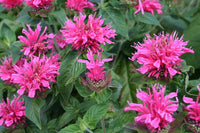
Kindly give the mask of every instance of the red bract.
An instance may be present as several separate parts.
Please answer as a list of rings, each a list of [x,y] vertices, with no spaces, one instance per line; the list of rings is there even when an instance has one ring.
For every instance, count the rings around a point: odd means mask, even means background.
[[[137,89],[137,93],[136,95],[143,103],[144,104],[131,103],[127,102],[129,103],[129,107],[127,107],[123,110],[126,111],[131,111],[129,110],[137,111],[139,116],[135,117],[135,121],[139,124],[143,125],[144,126],[153,132],[153,131],[157,131],[159,132],[162,128],[166,128],[167,125],[173,121],[174,121],[174,118],[172,117],[173,113],[177,110],[178,106],[178,99],[177,97],[178,89],[176,93],[174,92],[171,93],[165,96],[164,95],[164,91],[165,93],[166,86],[159,85],[155,84],[156,85],[152,85],[152,94],[149,87],[148,89],[148,93],[145,92],[140,89],[139,92]],[[176,101],[169,100],[170,98],[174,98],[172,97],[176,97]]]
[[[16,128],[14,127],[21,123],[24,122],[25,122],[25,116],[26,118],[25,111],[25,106],[21,106],[24,104],[24,101],[19,102],[20,97],[19,95],[16,99],[16,96],[14,96],[14,98],[11,102],[11,104],[8,97],[7,98],[7,103],[3,100],[2,104],[1,102],[0,105],[0,125],[4,125],[4,126],[9,127]]]
[[[84,8],[90,8],[94,11],[96,11],[95,7],[94,9],[94,4],[87,0],[67,0],[66,4],[66,8],[67,7],[71,9],[73,9],[77,11],[82,12],[84,11]]]
[[[7,8],[8,9],[14,8],[19,5],[19,6],[22,5],[23,1],[24,0],[0,0],[0,3],[4,3],[0,6],[3,6]]]
[[[183,59],[178,58],[183,54],[186,53],[194,53],[194,51],[188,48],[185,48],[188,42],[183,42],[183,36],[179,39],[176,34],[176,32],[174,32],[171,36],[169,33],[165,35],[163,33],[159,35],[154,35],[153,39],[152,37],[151,39],[150,35],[147,35],[147,39],[144,39],[144,44],[140,44],[140,43],[136,46],[135,47],[137,50],[137,52],[133,54],[132,58],[130,58],[133,62],[136,58],[138,63],[144,65],[137,69],[137,70],[143,74],[148,73],[148,77],[152,76],[153,77],[157,78],[168,77],[168,75],[171,79],[173,76],[177,74],[181,74],[178,67]]]
[[[30,62],[27,62],[25,59],[25,62],[23,66],[20,66],[14,65],[14,69],[16,72],[16,74],[13,74],[12,77],[13,83],[15,83],[19,84],[20,88],[17,92],[17,93],[21,95],[25,93],[26,95],[28,92],[28,96],[31,97],[35,97],[36,93],[41,91],[45,91],[47,87],[49,89],[50,89],[50,85],[49,82],[55,82],[56,75],[60,74],[59,73],[58,71],[60,66],[60,62],[58,62],[59,55],[55,55],[49,58],[48,58],[44,56],[43,58],[36,57],[34,56],[32,57]]]
[[[12,59],[10,56],[7,60],[6,58],[4,62],[3,61],[1,66],[0,64],[0,76],[1,80],[6,81],[5,83],[11,83],[12,82],[11,79],[12,74],[15,73],[12,63]]]
[[[188,112],[188,113],[187,117],[191,120],[190,121],[194,122],[192,123],[199,127],[200,125],[200,107],[199,100],[200,94],[200,90],[199,86],[200,84],[198,85],[197,86],[197,87],[199,91],[199,93],[195,102],[192,98],[186,97],[184,95],[183,100],[184,102],[188,104],[184,109],[186,109],[184,110]]]
[[[100,47],[100,43],[103,43],[104,45],[107,43],[109,44],[114,43],[108,39],[113,38],[114,38],[116,34],[115,35],[115,30],[111,30],[110,27],[112,26],[108,25],[104,26],[106,27],[102,27],[104,20],[100,18],[102,17],[95,18],[95,16],[93,15],[89,15],[88,21],[86,25],[84,22],[86,15],[80,15],[80,18],[74,17],[74,21],[77,23],[73,23],[71,20],[67,20],[66,22],[66,26],[62,28],[65,30],[61,30],[62,33],[65,38],[66,43],[69,44],[71,43],[72,44],[72,48],[80,51],[81,52],[86,52],[89,48],[93,53],[97,53],[101,48]]]
[[[135,11],[135,14],[139,13],[141,11],[144,16],[144,11],[147,12],[151,12],[149,13],[154,14],[154,10],[156,10],[158,14],[162,14],[163,13],[161,9],[162,8],[160,2],[159,4],[159,0],[139,0],[139,4],[133,8],[135,8],[139,10]]]
[[[29,24],[28,26],[27,24],[28,30],[27,32],[24,28],[22,32],[26,35],[26,37],[22,36],[18,36],[19,40],[24,43],[23,49],[20,51],[24,51],[24,55],[29,55],[30,57],[34,55],[35,54],[44,54],[48,49],[46,45],[48,42],[44,40],[52,38],[55,36],[52,34],[45,34],[47,27],[45,27],[44,31],[40,34],[41,29],[40,22],[37,26],[37,28],[34,32],[31,28]]]
[[[51,6],[52,5],[52,1],[54,0],[25,0],[25,1],[27,4],[28,5],[32,8],[37,9],[37,10],[40,9],[45,9]]]

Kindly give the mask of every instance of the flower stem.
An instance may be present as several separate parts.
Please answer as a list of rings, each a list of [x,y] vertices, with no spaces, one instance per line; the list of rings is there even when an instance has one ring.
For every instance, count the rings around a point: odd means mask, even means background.
[[[93,133],[93,131],[92,131],[87,128],[85,130],[90,133]]]
[[[106,133],[105,125],[103,116],[101,119],[101,121],[102,129],[104,133]]]

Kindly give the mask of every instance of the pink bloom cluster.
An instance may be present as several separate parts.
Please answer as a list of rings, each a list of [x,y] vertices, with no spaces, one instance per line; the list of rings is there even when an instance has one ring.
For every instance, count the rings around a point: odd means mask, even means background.
[[[22,5],[23,1],[24,0],[0,0],[0,3],[4,3],[0,6],[3,6],[7,8],[8,9],[14,8],[19,5],[19,6]]]
[[[199,93],[197,97],[196,101],[195,101],[191,98],[185,96],[183,97],[183,101],[188,104],[185,108],[185,109],[188,113],[187,117],[194,122],[195,125],[199,127],[200,125],[200,106],[199,101],[200,93],[200,89],[199,87],[200,83],[198,86],[197,84],[197,87],[199,91]]]
[[[66,8],[67,7],[71,9],[73,9],[77,11],[82,12],[84,11],[84,8],[90,8],[94,11],[96,11],[95,7],[94,9],[94,4],[87,0],[67,0],[66,4]]]
[[[71,20],[67,20],[66,22],[66,26],[62,28],[65,30],[61,30],[62,33],[65,38],[66,43],[69,44],[71,43],[72,44],[72,48],[78,50],[82,52],[86,52],[89,48],[93,53],[97,53],[100,49],[101,51],[100,44],[101,43],[103,43],[105,46],[105,43],[112,44],[110,43],[114,43],[108,39],[113,38],[114,38],[116,34],[115,35],[115,30],[111,30],[110,27],[112,26],[108,25],[104,26],[106,27],[102,27],[104,20],[100,18],[102,17],[95,18],[95,15],[89,15],[88,21],[86,25],[84,22],[86,17],[86,15],[80,15],[80,18],[74,17],[74,21],[77,23],[73,23]]]
[[[25,122],[25,116],[26,118],[25,111],[25,106],[23,106],[24,102],[24,101],[19,102],[20,97],[19,95],[16,99],[16,96],[14,96],[14,98],[11,102],[11,104],[8,97],[7,100],[7,104],[4,100],[1,104],[0,102],[0,125],[3,125],[7,127],[11,127],[12,126],[14,128],[19,124],[23,122]]]
[[[132,58],[130,58],[133,62],[136,58],[138,63],[144,65],[137,69],[137,70],[143,74],[148,73],[148,77],[152,76],[158,78],[166,77],[170,76],[170,78],[177,74],[181,74],[178,67],[183,59],[178,58],[183,54],[188,52],[190,53],[194,53],[194,51],[188,48],[185,48],[188,42],[183,42],[183,35],[179,40],[175,31],[171,36],[168,32],[165,36],[164,33],[163,33],[159,35],[154,35],[153,39],[152,37],[151,39],[150,35],[147,35],[147,39],[144,39],[144,44],[139,44],[135,47],[137,50],[137,52],[133,54]]]
[[[56,42],[61,49],[65,49],[65,48],[67,44],[65,40],[62,35],[63,34],[56,34],[55,37],[54,36]],[[54,40],[53,39],[49,39],[48,42],[48,46],[47,47],[48,49],[52,49],[54,53],[55,50],[54,45]]]
[[[154,10],[156,10],[158,14],[162,14],[163,13],[161,9],[162,8],[160,2],[159,4],[159,0],[138,0],[139,2],[139,4],[138,5],[134,7],[135,9],[136,7],[137,11],[135,11],[135,14],[139,13],[141,11],[144,16],[144,11],[147,12],[151,12],[149,13],[154,14]]]
[[[32,8],[37,9],[37,10],[40,9],[45,9],[51,6],[52,5],[52,1],[54,0],[25,0],[25,1],[27,4],[28,5]]]
[[[28,30],[27,32],[24,28],[22,32],[26,35],[26,37],[22,36],[18,36],[19,40],[24,43],[23,49],[20,51],[24,51],[24,55],[27,55],[31,57],[36,53],[39,54],[44,54],[48,49],[49,48],[45,45],[49,42],[44,40],[51,39],[55,36],[52,34],[45,34],[47,27],[45,27],[44,31],[40,34],[41,29],[40,22],[37,26],[37,28],[34,32],[31,28],[29,24],[28,26],[27,24]]]
[[[23,65],[24,66],[20,66],[14,65],[14,70],[17,72],[14,74],[12,74],[12,79],[14,84],[15,83],[19,84],[20,88],[17,92],[20,95],[29,93],[28,94],[29,97],[33,97],[35,96],[37,92],[44,91],[48,88],[50,89],[50,85],[49,82],[55,82],[56,75],[58,75],[59,74],[58,69],[59,71],[60,62],[58,62],[59,55],[55,55],[49,58],[43,56],[43,58],[42,58],[34,56],[32,57],[30,62],[25,61]]]
[[[164,97],[164,93],[166,88],[165,86],[154,84],[156,85],[152,85],[152,94],[149,87],[148,89],[148,93],[145,93],[147,92],[140,90],[139,92],[137,89],[137,95],[136,93],[137,98],[143,101],[143,104],[131,103],[127,102],[129,103],[129,107],[127,107],[123,110],[126,111],[131,111],[129,110],[137,111],[139,116],[135,117],[135,121],[139,124],[144,125],[150,130],[153,132],[154,131],[159,131],[163,128],[166,128],[167,125],[173,121],[174,121],[174,118],[172,117],[173,113],[177,110],[178,106],[178,99],[177,97],[178,89],[176,93],[174,92],[171,93],[165,96]],[[170,100],[168,99],[176,97],[176,101]]]

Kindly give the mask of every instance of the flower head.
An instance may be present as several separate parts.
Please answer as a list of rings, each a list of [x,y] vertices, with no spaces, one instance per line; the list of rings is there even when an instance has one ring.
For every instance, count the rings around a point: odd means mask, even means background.
[[[196,101],[195,101],[191,98],[185,96],[183,97],[183,101],[188,104],[184,109],[188,112],[187,118],[188,118],[192,121],[194,122],[192,123],[199,127],[200,125],[200,107],[199,100],[200,94],[200,90],[199,86],[200,84],[198,85],[197,86],[197,87],[199,91],[199,93],[197,97]]]
[[[165,96],[164,95],[165,90],[166,86],[159,85],[155,84],[156,85],[152,85],[152,94],[149,87],[148,89],[148,93],[145,93],[147,92],[141,90],[137,90],[137,95],[136,93],[137,98],[138,98],[143,101],[143,104],[131,103],[129,103],[129,107],[127,107],[123,110],[125,111],[129,111],[131,110],[136,111],[138,112],[138,116],[134,118],[136,122],[142,125],[145,125],[149,130],[154,131],[159,131],[163,128],[166,128],[167,125],[173,121],[174,121],[174,117],[173,119],[172,115],[177,109],[178,107],[178,101],[177,97],[178,89],[176,93],[174,92],[171,93]],[[170,100],[168,99],[175,97],[176,97],[176,101]]]
[[[87,0],[67,0],[66,4],[66,8],[67,7],[71,9],[73,9],[79,12],[83,12],[84,10],[84,8],[90,8],[94,11],[96,11],[95,7],[94,9],[94,4]]]
[[[7,99],[7,103],[3,100],[2,104],[1,102],[0,105],[0,125],[3,125],[7,127],[11,127],[12,126],[14,128],[19,124],[23,122],[25,122],[25,116],[26,118],[25,111],[25,106],[23,106],[24,102],[25,101],[19,101],[20,97],[21,96],[16,97],[15,95],[14,98],[10,103],[8,96]]]
[[[105,43],[112,44],[110,43],[114,43],[108,39],[112,38],[110,37],[114,38],[116,34],[115,35],[115,30],[111,30],[110,27],[112,26],[108,25],[104,26],[106,27],[102,27],[104,20],[99,18],[101,18],[102,17],[95,18],[95,16],[93,15],[89,15],[88,21],[86,25],[84,22],[86,15],[80,15],[80,18],[74,17],[74,21],[77,23],[73,23],[71,20],[67,20],[66,22],[66,26],[62,28],[65,30],[61,30],[62,33],[65,38],[66,43],[69,44],[71,43],[72,44],[72,48],[78,50],[82,52],[86,52],[89,48],[93,53],[97,53],[101,48],[100,47],[100,43],[103,43],[105,46]]]
[[[58,69],[59,71],[60,62],[58,62],[59,55],[55,55],[49,58],[48,58],[44,56],[40,59],[39,57],[34,56],[32,57],[30,62],[25,61],[23,66],[20,66],[14,65],[14,69],[16,72],[16,74],[13,74],[12,77],[13,83],[15,83],[19,84],[20,88],[17,92],[20,95],[29,93],[28,94],[28,96],[31,97],[36,97],[34,96],[38,93],[37,92],[45,91],[47,87],[49,90],[50,88],[50,83],[48,82],[57,82],[55,81],[56,75],[58,75],[59,74]]]
[[[54,0],[25,0],[25,1],[27,4],[28,5],[32,8],[37,9],[35,10],[41,9],[45,9],[51,6],[52,5],[52,1]]]
[[[89,82],[94,85],[92,88],[94,90],[103,88],[108,84],[103,81],[106,79],[105,74],[104,68],[106,67],[102,67],[105,62],[113,61],[112,60],[112,58],[105,59],[101,60],[101,53],[99,52],[97,53],[96,62],[94,59],[94,55],[92,51],[88,51],[87,56],[88,60],[84,60],[80,59],[76,61],[83,63],[86,63],[86,68],[90,71],[85,74],[89,77]],[[106,83],[101,85],[103,86],[98,87],[94,87],[96,83],[97,84],[100,84],[102,82]]]
[[[141,11],[144,16],[144,11],[147,12],[151,12],[149,13],[154,14],[154,10],[156,10],[158,14],[162,14],[163,13],[161,9],[162,8],[160,2],[159,4],[159,0],[138,0],[139,2],[139,4],[138,5],[134,7],[135,9],[136,7],[137,11],[135,11],[135,15],[136,14]]]
[[[12,63],[12,59],[10,56],[7,60],[6,57],[4,63],[3,61],[1,66],[0,64],[0,76],[1,80],[6,81],[6,83],[11,83],[12,82],[11,79],[12,74],[15,73]]]
[[[44,40],[52,38],[55,36],[52,34],[45,34],[47,27],[45,27],[44,31],[40,34],[41,29],[40,22],[37,26],[37,28],[34,32],[31,28],[29,24],[28,26],[27,24],[28,30],[27,32],[24,28],[22,32],[26,35],[26,37],[22,36],[20,36],[18,37],[20,41],[24,43],[23,49],[20,51],[24,51],[24,55],[29,55],[30,57],[34,55],[35,54],[40,54],[40,55],[45,53],[48,49],[46,45],[49,42]]]
[[[188,48],[185,48],[188,42],[183,42],[183,36],[179,39],[176,34],[176,32],[174,32],[171,36],[169,33],[165,35],[163,33],[157,36],[156,34],[152,39],[149,34],[148,36],[147,34],[147,39],[144,39],[144,44],[139,44],[134,47],[138,50],[137,51],[130,59],[130,60],[134,61],[136,58],[138,63],[144,65],[137,69],[137,70],[143,74],[148,73],[148,77],[152,76],[153,77],[159,78],[168,77],[168,75],[171,79],[173,76],[177,74],[181,74],[178,67],[183,59],[178,58],[183,54],[186,53],[194,53],[194,51]]]
[[[19,5],[19,6],[22,5],[23,1],[24,0],[0,0],[0,3],[4,3],[0,6],[3,6],[7,8],[8,9],[14,8]]]

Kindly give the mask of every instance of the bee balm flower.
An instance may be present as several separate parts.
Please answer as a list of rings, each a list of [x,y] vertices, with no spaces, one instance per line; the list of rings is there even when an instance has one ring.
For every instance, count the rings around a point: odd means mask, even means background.
[[[52,1],[54,0],[25,0],[25,1],[27,4],[28,5],[32,8],[37,9],[37,10],[40,9],[45,9],[51,6],[52,5]]]
[[[84,8],[90,8],[94,11],[96,11],[95,7],[94,9],[94,4],[87,0],[67,0],[66,4],[66,8],[67,7],[71,9],[73,9],[77,11],[82,12],[84,11]]]
[[[139,64],[144,65],[137,69],[137,70],[143,74],[148,73],[148,77],[153,76],[151,77],[159,78],[168,77],[168,75],[171,79],[173,76],[177,74],[181,74],[178,67],[183,59],[178,58],[183,54],[186,53],[194,53],[194,51],[190,49],[185,47],[186,46],[188,42],[183,42],[183,36],[179,39],[176,34],[176,32],[174,32],[171,36],[169,33],[165,35],[163,33],[157,36],[156,34],[152,39],[149,34],[145,40],[144,38],[144,43],[142,44],[139,43],[135,48],[137,49],[137,52],[133,54],[132,58],[129,59],[133,61],[136,59]]]
[[[23,1],[24,0],[0,0],[0,3],[4,3],[0,6],[3,6],[7,8],[8,9],[14,8],[19,5],[19,6],[22,5]]]
[[[156,85],[152,85],[152,94],[149,87],[148,89],[147,87],[148,93],[145,93],[147,92],[141,90],[137,90],[137,92],[136,97],[143,101],[143,104],[131,103],[127,102],[129,103],[129,107],[127,107],[123,110],[126,111],[131,111],[129,110],[137,111],[139,116],[135,117],[135,122],[136,122],[142,125],[146,126],[146,129],[147,128],[153,132],[153,131],[157,131],[159,132],[162,128],[166,128],[167,125],[173,121],[174,121],[174,118],[172,116],[174,112],[178,109],[178,101],[177,97],[178,89],[176,93],[174,92],[164,96],[165,89],[166,87],[165,86],[154,84]],[[175,97],[176,97],[176,101],[170,100],[168,99]]]

